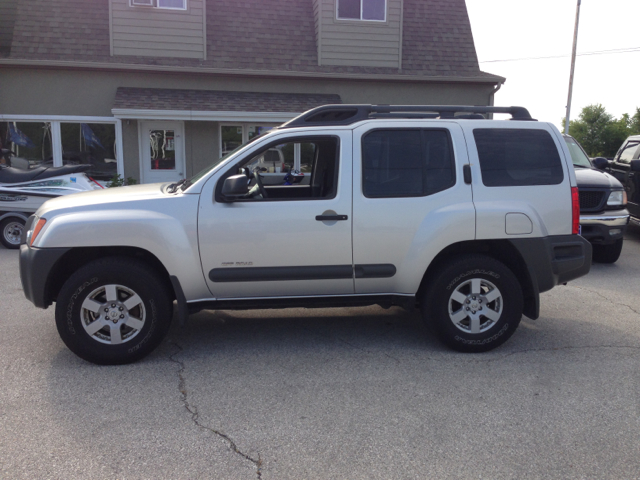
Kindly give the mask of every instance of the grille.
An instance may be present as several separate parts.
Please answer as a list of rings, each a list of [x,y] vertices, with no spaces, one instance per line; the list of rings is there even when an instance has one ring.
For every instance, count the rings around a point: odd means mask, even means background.
[[[598,207],[601,203],[606,192],[598,191],[579,191],[579,200],[581,209],[593,209]]]

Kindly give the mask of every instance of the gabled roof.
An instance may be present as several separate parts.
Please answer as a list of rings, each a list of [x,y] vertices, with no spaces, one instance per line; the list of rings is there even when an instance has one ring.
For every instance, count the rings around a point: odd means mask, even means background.
[[[465,0],[404,0],[402,59],[402,69],[370,67],[319,66],[318,63],[312,0],[260,0],[208,1],[207,14],[207,60],[122,56],[110,57],[108,0],[20,0],[9,59],[22,60],[83,62],[106,65],[137,65],[145,69],[152,67],[185,67],[193,69],[219,69],[233,71],[257,71],[337,75],[401,76],[425,78],[442,77],[497,82],[504,78],[480,72],[466,7]]]

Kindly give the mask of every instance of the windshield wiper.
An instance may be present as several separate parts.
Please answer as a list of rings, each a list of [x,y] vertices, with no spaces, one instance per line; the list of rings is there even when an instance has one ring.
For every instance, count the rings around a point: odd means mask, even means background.
[[[573,167],[589,168],[590,168],[590,167],[580,164],[574,164],[576,163],[572,164],[575,166]]]
[[[175,193],[179,187],[187,181],[186,178],[185,179],[181,179],[179,182],[173,183],[168,186],[167,191],[170,193]]]

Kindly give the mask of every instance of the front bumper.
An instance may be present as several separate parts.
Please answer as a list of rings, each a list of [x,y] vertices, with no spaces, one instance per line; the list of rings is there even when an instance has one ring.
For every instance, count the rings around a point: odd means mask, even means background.
[[[630,217],[627,209],[612,211],[597,214],[585,214],[580,216],[581,235],[593,244],[602,245],[611,244],[622,238],[627,228]]]
[[[20,270],[20,274],[23,290],[26,298],[33,303],[36,307],[45,309],[53,302],[48,294],[48,286],[51,281],[51,272],[63,255],[71,249],[67,248],[51,248],[41,249],[31,247],[23,243],[20,247],[20,255],[19,260]]]

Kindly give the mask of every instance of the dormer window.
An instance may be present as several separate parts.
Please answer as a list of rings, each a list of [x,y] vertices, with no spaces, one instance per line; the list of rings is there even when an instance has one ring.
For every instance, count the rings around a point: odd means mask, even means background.
[[[187,10],[187,0],[130,0],[130,5],[136,7],[140,6],[157,8],[160,9],[183,10]]]
[[[337,19],[344,20],[386,21],[386,0],[337,0]]]

